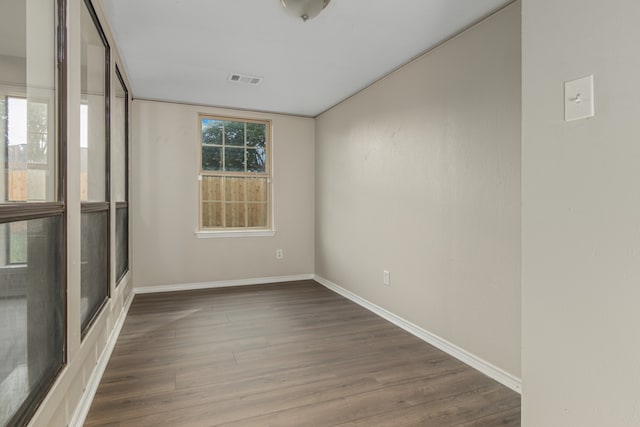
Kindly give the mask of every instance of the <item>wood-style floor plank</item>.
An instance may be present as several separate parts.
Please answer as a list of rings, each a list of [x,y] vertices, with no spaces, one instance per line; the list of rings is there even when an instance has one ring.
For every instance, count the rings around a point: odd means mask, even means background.
[[[452,426],[479,427],[520,425],[520,399],[518,394],[355,304],[311,281],[293,283],[158,294],[136,295],[86,421],[86,426],[328,426]]]

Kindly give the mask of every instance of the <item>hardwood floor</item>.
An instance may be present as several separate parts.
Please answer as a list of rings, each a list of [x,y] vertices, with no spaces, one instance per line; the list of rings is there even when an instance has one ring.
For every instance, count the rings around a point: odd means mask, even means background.
[[[87,418],[85,426],[436,426],[484,427],[520,425],[520,398],[518,394],[355,304],[311,281],[293,283],[143,295],[136,296]]]

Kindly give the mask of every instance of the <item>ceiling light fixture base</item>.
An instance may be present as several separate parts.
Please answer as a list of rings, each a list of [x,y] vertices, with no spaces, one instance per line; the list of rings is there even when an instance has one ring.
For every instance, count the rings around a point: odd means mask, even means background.
[[[302,19],[304,22],[315,17],[329,4],[331,0],[280,0],[283,7],[292,14]]]

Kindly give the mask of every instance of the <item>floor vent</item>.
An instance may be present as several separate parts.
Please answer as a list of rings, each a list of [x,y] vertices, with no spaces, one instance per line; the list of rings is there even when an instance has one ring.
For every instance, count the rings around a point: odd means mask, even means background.
[[[254,76],[237,73],[231,73],[228,78],[229,82],[245,84],[255,86],[259,85],[263,81],[263,77]]]

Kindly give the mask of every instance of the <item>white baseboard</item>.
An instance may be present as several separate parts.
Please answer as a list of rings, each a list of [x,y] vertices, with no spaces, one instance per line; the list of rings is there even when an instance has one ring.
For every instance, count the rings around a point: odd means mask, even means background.
[[[257,285],[274,283],[287,282],[306,280],[313,280],[314,274],[302,274],[300,275],[279,276],[273,277],[244,279],[209,282],[191,283],[138,287],[133,289],[136,294],[167,292],[207,289],[228,287]]]
[[[130,307],[134,298],[135,294],[132,290],[129,295],[116,321],[107,341],[104,349],[92,373],[86,386],[80,401],[69,423],[69,427],[82,427],[85,421],[101,380],[117,341]]]
[[[521,379],[484,360],[444,339],[378,306],[342,287],[320,276],[314,275],[313,279],[327,288],[352,301],[376,314],[424,341],[445,352],[466,364],[515,391],[521,394]]]
[[[284,276],[212,282],[179,284],[163,286],[154,286],[135,288],[131,291],[108,339],[96,366],[93,371],[69,424],[72,427],[82,427],[85,421],[96,393],[99,385],[117,341],[130,307],[136,294],[215,288],[254,285],[305,280],[312,280],[315,275],[312,274]]]
[[[81,427],[85,421],[101,380],[122,328],[135,294],[216,288],[238,286],[245,286],[306,280],[314,280],[331,290],[356,303],[426,342],[443,351],[517,392],[521,393],[521,380],[490,363],[476,356],[438,336],[384,309],[324,278],[313,274],[296,275],[199,283],[192,283],[134,288],[130,293],[107,341],[106,345],[90,378],[80,401],[69,424],[72,427]]]

